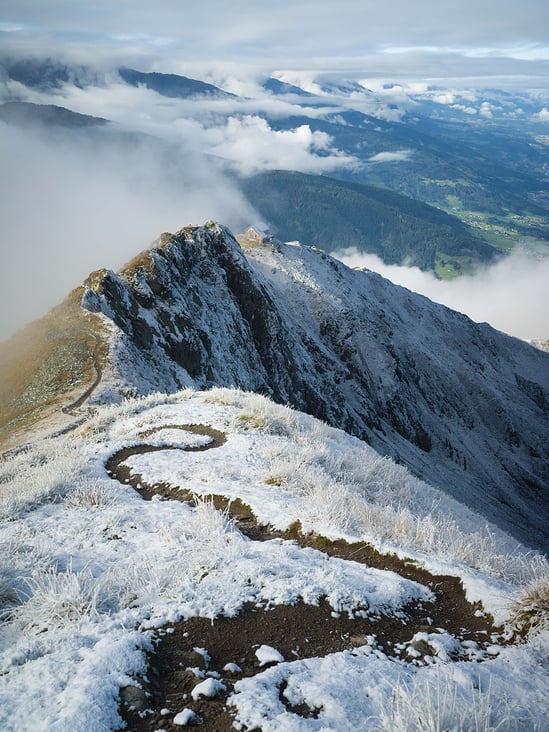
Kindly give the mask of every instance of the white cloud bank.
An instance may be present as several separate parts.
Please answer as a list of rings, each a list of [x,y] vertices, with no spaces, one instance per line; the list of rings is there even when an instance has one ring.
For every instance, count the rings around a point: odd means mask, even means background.
[[[256,115],[246,115],[241,118],[231,117],[221,126],[203,128],[202,135],[204,146],[210,153],[235,162],[241,171],[246,174],[267,169],[285,169],[316,173],[332,171],[339,167],[351,167],[357,164],[357,160],[351,156],[346,155],[332,146],[333,140],[328,134],[320,131],[312,131],[309,125],[304,124],[289,130],[273,130],[266,120]],[[186,120],[180,124],[187,124]]]
[[[415,267],[387,265],[375,255],[361,253],[353,247],[331,253],[349,266],[367,268],[380,274],[393,282],[465,314],[477,322],[487,322],[497,329],[524,340],[549,339],[549,258],[539,259],[520,251],[512,254],[493,265],[480,270],[475,276],[465,276],[452,281],[443,281]]]
[[[60,301],[93,270],[102,267],[116,269],[141,250],[149,246],[161,232],[176,230],[187,224],[216,219],[237,230],[258,216],[226,177],[202,156],[186,152],[172,159],[144,141],[125,146],[114,141],[100,145],[93,138],[71,137],[62,140],[21,131],[0,123],[0,156],[2,167],[0,206],[2,261],[0,269],[0,339],[4,339],[31,319],[39,317]]]

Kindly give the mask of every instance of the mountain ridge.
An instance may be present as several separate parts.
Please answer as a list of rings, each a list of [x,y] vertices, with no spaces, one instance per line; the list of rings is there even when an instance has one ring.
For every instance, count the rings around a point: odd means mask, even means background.
[[[211,84],[180,75],[155,72],[142,72],[128,67],[120,67],[117,72],[124,82],[132,86],[137,86],[141,85],[156,92],[161,95],[170,98],[213,97],[218,98],[232,98],[236,96]]]
[[[379,451],[407,465],[419,477],[442,488],[529,546],[547,547],[547,414],[549,410],[549,355],[391,283],[374,273],[351,270],[322,252],[304,246],[268,244],[242,250],[228,230],[210,221],[205,227],[186,227],[175,234],[164,234],[153,247],[134,259],[118,273],[100,269],[71,297],[102,324],[101,340],[106,344],[105,373],[96,395],[174,392],[183,387],[227,386],[263,393],[354,434]],[[85,360],[92,383],[93,344],[90,339]]]
[[[514,527],[514,535],[527,543],[536,535],[545,546],[546,517],[543,498],[547,480],[546,418],[549,408],[549,372],[546,354],[390,283],[372,272],[355,272],[322,253],[301,246],[265,245],[243,252],[228,230],[211,223],[205,227],[185,228],[172,237],[164,235],[162,243],[116,277],[106,273],[83,297],[84,308],[107,314],[117,326],[128,354],[118,360],[131,365],[138,354],[141,366],[137,377],[126,369],[125,378],[140,391],[149,377],[154,389],[223,385],[261,392],[361,437],[379,451],[403,462],[425,480],[440,486],[450,473],[462,483],[448,491],[466,492],[475,507],[497,523],[512,504],[513,522],[520,516],[529,526],[526,537],[522,527]],[[157,374],[172,373],[159,384]],[[536,517],[528,518],[535,505]]]

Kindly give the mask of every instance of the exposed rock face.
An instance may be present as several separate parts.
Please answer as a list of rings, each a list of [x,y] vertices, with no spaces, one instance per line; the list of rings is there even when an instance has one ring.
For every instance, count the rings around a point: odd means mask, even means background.
[[[221,385],[266,393],[363,438],[381,453],[397,458],[424,479],[457,497],[528,545],[547,549],[549,518],[549,355],[400,287],[371,272],[353,271],[318,250],[293,245],[261,245],[244,252],[226,229],[210,223],[204,227],[188,227],[173,235],[163,235],[156,246],[127,265],[118,275],[106,270],[90,276],[82,304],[88,310],[104,313],[115,324],[111,355],[123,387],[140,392]]]

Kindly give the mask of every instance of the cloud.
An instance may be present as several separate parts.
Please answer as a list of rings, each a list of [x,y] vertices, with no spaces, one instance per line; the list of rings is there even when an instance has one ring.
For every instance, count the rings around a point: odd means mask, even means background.
[[[508,70],[537,69],[540,76],[545,75],[548,56],[546,30],[549,25],[549,7],[545,0],[524,0],[520,3],[503,3],[499,0],[464,0],[452,4],[429,0],[419,3],[397,0],[382,4],[372,1],[340,0],[337,4],[326,0],[279,0],[275,3],[259,3],[255,0],[235,0],[230,5],[221,0],[205,0],[200,3],[178,3],[173,0],[158,0],[154,4],[140,0],[100,0],[87,4],[64,0],[46,3],[41,0],[4,0],[0,16],[0,31],[5,49],[29,53],[34,49],[54,53],[60,49],[90,60],[106,55],[147,58],[152,64],[161,59],[174,65],[173,71],[214,69],[229,63],[263,68],[278,67],[322,70],[375,68],[376,73],[397,72],[401,78],[417,72],[434,76],[465,73],[478,68],[502,74],[508,61],[512,62]]]
[[[413,153],[413,151],[409,149],[405,149],[397,151],[386,151],[377,153],[368,158],[369,163],[403,162],[409,160]]]
[[[208,98],[180,99],[164,97],[142,86],[135,87],[122,83],[115,71],[102,76],[102,83],[83,87],[65,83],[60,89],[43,91],[27,88],[16,82],[8,81],[4,86],[4,97],[14,96],[30,102],[63,106],[80,113],[107,118],[114,121],[124,128],[139,131],[205,154],[214,155],[230,160],[244,174],[266,169],[292,169],[304,172],[329,172],[341,167],[358,165],[357,160],[334,147],[332,138],[325,132],[312,130],[308,124],[302,124],[288,130],[274,130],[265,118],[272,120],[295,116],[316,118],[336,108],[323,106],[300,106],[269,94],[255,84],[259,98]]]
[[[452,281],[440,281],[431,274],[412,267],[386,265],[376,255],[360,253],[356,248],[349,248],[331,253],[350,267],[362,267],[377,272],[393,282],[467,315],[476,322],[487,322],[497,329],[524,340],[549,339],[549,287],[549,257],[541,259],[522,251],[517,251],[493,265],[480,270],[475,276],[465,276]]]
[[[238,231],[258,217],[226,176],[203,156],[138,138],[105,134],[104,138],[65,134],[63,138],[37,133],[22,132],[0,123],[0,157],[2,161],[2,182],[0,200],[0,218],[2,222],[2,265],[0,269],[0,338],[4,339],[23,324],[43,314],[83,280],[90,271],[100,267],[117,268],[151,243],[162,231],[174,231],[189,223],[202,223],[210,219],[218,220]]]
[[[273,130],[263,117],[246,114],[243,118],[229,117],[224,124],[203,129],[203,143],[209,152],[235,162],[242,173],[247,174],[266,169],[286,169],[304,172],[327,172],[343,166],[349,167],[357,164],[356,159],[341,152],[333,147],[333,139],[327,134],[320,131],[312,131],[309,125],[304,124],[289,130]],[[188,127],[188,121],[182,122]]]

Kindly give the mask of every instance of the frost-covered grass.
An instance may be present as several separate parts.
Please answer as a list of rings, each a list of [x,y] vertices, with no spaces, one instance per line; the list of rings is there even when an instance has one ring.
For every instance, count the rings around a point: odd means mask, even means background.
[[[514,599],[511,609],[510,625],[520,636],[534,635],[545,632],[549,632],[549,577],[546,575],[532,580],[523,587]]]
[[[298,730],[348,729],[375,732],[541,732],[546,728],[549,716],[543,697],[545,679],[537,674],[532,677],[531,693],[524,696],[524,686],[528,681],[523,656],[514,660],[519,664],[511,670],[512,657],[479,664],[459,662],[436,664],[427,668],[417,668],[388,658],[374,646],[366,645],[352,653],[334,654],[328,658],[316,658],[281,664],[258,675],[238,682],[229,701],[237,710],[239,720],[252,729],[257,725],[265,732],[292,732]],[[279,692],[284,683],[283,698],[293,705],[300,705],[317,710],[316,718],[303,723],[287,710]]]
[[[68,508],[79,509],[84,509],[105,508],[112,504],[114,490],[112,486],[99,481],[82,482],[76,485],[66,493],[65,499],[65,503]]]
[[[99,616],[98,600],[99,590],[95,579],[89,570],[76,572],[69,567],[61,573],[54,567],[50,567],[45,570],[34,571],[31,577],[26,580],[25,586],[20,593],[20,603],[14,611],[10,620],[16,629],[24,633],[38,634],[48,631],[69,627],[73,628],[83,622],[92,621]]]
[[[334,538],[363,539],[437,562],[459,575],[466,566],[475,568],[487,597],[501,591],[489,576],[507,580],[498,602],[533,580],[518,596],[513,623],[537,629],[534,640],[525,632],[525,644],[479,666],[487,668],[479,682],[473,664],[460,663],[460,689],[455,693],[448,674],[440,679],[371,651],[277,666],[239,684],[234,700],[243,724],[248,718],[265,730],[295,730],[296,717],[281,707],[278,686],[282,672],[288,683],[287,693],[324,709],[317,722],[309,719],[303,729],[359,729],[366,718],[373,729],[418,730],[397,720],[415,717],[405,709],[423,704],[422,720],[452,720],[456,729],[467,729],[459,714],[468,705],[478,709],[480,724],[470,729],[515,729],[521,693],[528,701],[532,721],[543,716],[538,687],[549,678],[546,627],[537,610],[546,608],[547,562],[538,555],[505,554],[502,536],[484,531],[478,517],[350,436],[262,397],[220,388],[204,394],[187,391],[169,396],[158,394],[103,407],[71,433],[46,439],[0,462],[0,728],[9,732],[93,728],[95,732],[114,729],[121,723],[117,713],[117,689],[141,668],[148,637],[144,630],[182,617],[236,614],[244,603],[316,603],[325,596],[336,613],[359,608],[396,614],[406,602],[430,599],[428,589],[397,576],[281,541],[250,542],[206,496],[214,492],[245,501],[262,521],[283,528],[298,520],[303,528]],[[143,501],[137,492],[108,478],[103,465],[120,447],[158,440],[183,447],[197,439],[176,426],[185,424],[207,424],[228,434],[225,445],[201,452],[167,451],[131,457],[128,464],[149,482],[161,481],[190,490],[198,496],[194,506],[172,501]],[[537,670],[536,692],[529,691],[530,667]],[[505,681],[508,666],[521,670],[512,683]],[[520,729],[538,729],[528,721]],[[497,703],[507,693],[507,707]]]
[[[79,444],[71,440],[58,439],[43,442],[38,448],[25,450],[11,458],[0,462],[0,521],[12,520],[41,503],[60,499],[81,473],[82,457]]]
[[[506,580],[524,582],[547,570],[546,559],[534,552],[503,552],[494,532],[484,525],[482,519],[451,498],[413,477],[405,467],[398,465],[388,458],[380,456],[368,447],[350,439],[337,442],[337,431],[315,420],[310,426],[303,421],[293,429],[294,444],[268,448],[270,465],[264,480],[269,484],[278,486],[299,498],[299,516],[305,530],[318,531],[320,527],[349,531],[375,543],[387,542],[407,551],[418,551],[463,564]],[[280,408],[281,416],[277,421],[276,406],[271,403],[263,419],[271,424],[281,421],[286,425],[285,408]],[[259,411],[261,396],[254,400],[255,411]],[[477,531],[465,527],[476,521]]]
[[[236,419],[237,428],[258,430],[266,434],[292,438],[291,444],[269,445],[266,449],[270,462],[264,481],[268,484],[278,486],[300,498],[299,517],[305,530],[318,531],[320,527],[351,531],[373,542],[387,542],[407,551],[417,551],[455,561],[506,580],[526,582],[548,569],[543,557],[534,552],[505,552],[494,531],[484,524],[481,518],[450,497],[413,477],[406,468],[379,454],[359,441],[346,436],[342,440],[338,431],[319,421],[278,404],[261,395],[220,388],[207,392],[206,400],[212,403],[234,406],[241,410]]]
[[[476,685],[473,681],[468,685],[461,685],[453,678],[445,674],[439,673],[433,678],[417,675],[408,683],[399,682],[393,692],[387,706],[381,713],[379,723],[374,725],[375,732],[442,732],[447,729],[453,732],[519,732],[523,730],[542,732],[542,726],[525,706],[516,701],[512,702],[505,696],[494,696],[489,681],[487,689]]]

